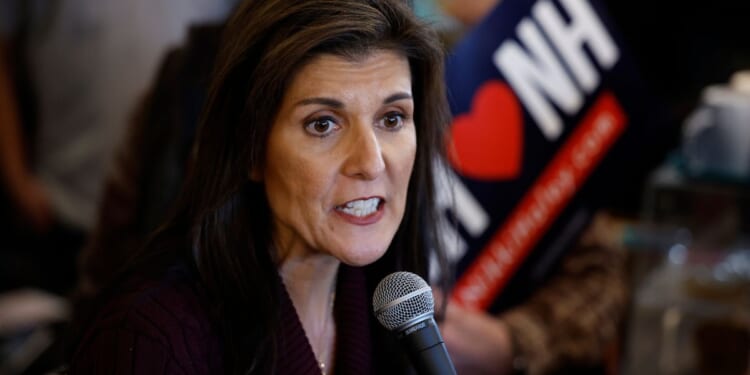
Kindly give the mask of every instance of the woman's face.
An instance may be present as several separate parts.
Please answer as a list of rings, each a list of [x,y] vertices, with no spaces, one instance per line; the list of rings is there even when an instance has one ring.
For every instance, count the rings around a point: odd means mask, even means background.
[[[386,251],[402,219],[417,146],[410,72],[407,58],[389,51],[375,51],[355,60],[327,54],[316,57],[299,71],[285,94],[279,112],[270,132],[265,166],[262,176],[272,214],[274,242],[283,261],[292,257],[321,253],[332,255],[348,265],[364,265],[374,262]]]

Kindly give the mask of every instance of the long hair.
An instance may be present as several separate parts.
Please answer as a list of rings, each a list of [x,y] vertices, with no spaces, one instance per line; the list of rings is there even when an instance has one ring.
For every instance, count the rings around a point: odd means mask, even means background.
[[[435,33],[412,14],[404,0],[249,0],[241,4],[226,25],[185,184],[171,218],[157,232],[135,261],[134,267],[160,268],[177,259],[183,259],[193,266],[211,302],[211,311],[223,342],[226,370],[237,374],[271,372],[277,346],[274,333],[278,328],[279,296],[276,267],[271,249],[271,216],[263,185],[249,180],[250,171],[264,166],[268,137],[286,90],[298,71],[314,57],[326,53],[354,59],[377,50],[394,50],[408,58],[412,79],[417,137],[417,154],[410,181],[404,218],[386,254],[374,264],[367,267],[368,281],[376,282],[389,271],[408,270],[427,277],[429,252],[434,252],[441,265],[445,261],[437,233],[433,163],[442,153],[443,131],[449,121],[443,78],[443,50]]]

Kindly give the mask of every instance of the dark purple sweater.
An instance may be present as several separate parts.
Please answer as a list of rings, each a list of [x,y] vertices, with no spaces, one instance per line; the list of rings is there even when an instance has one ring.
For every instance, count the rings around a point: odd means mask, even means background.
[[[87,331],[73,358],[70,369],[72,374],[219,374],[224,373],[220,340],[206,312],[204,299],[187,276],[186,270],[171,272],[162,280],[150,281],[142,280],[107,303]],[[337,374],[373,374],[373,361],[369,306],[363,269],[342,265],[339,270],[334,311],[337,327],[336,357],[333,371]],[[287,292],[282,286],[281,312],[282,329],[279,333],[280,353],[275,367],[279,374],[320,374],[314,354]]]

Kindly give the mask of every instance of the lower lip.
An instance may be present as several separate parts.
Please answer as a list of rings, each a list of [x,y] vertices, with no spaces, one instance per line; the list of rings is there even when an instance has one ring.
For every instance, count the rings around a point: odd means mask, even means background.
[[[352,224],[359,225],[369,225],[373,224],[377,222],[381,219],[384,214],[384,204],[380,204],[375,212],[369,215],[361,217],[350,215],[342,211],[338,210],[333,211],[346,221]]]

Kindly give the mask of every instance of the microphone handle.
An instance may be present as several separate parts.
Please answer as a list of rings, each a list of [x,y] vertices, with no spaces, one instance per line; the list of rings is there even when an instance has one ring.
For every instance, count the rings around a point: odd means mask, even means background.
[[[449,356],[443,340],[437,325],[433,317],[429,316],[428,318],[418,322],[402,331],[398,336],[399,339],[406,348],[413,365],[419,375],[456,375],[456,371]]]

